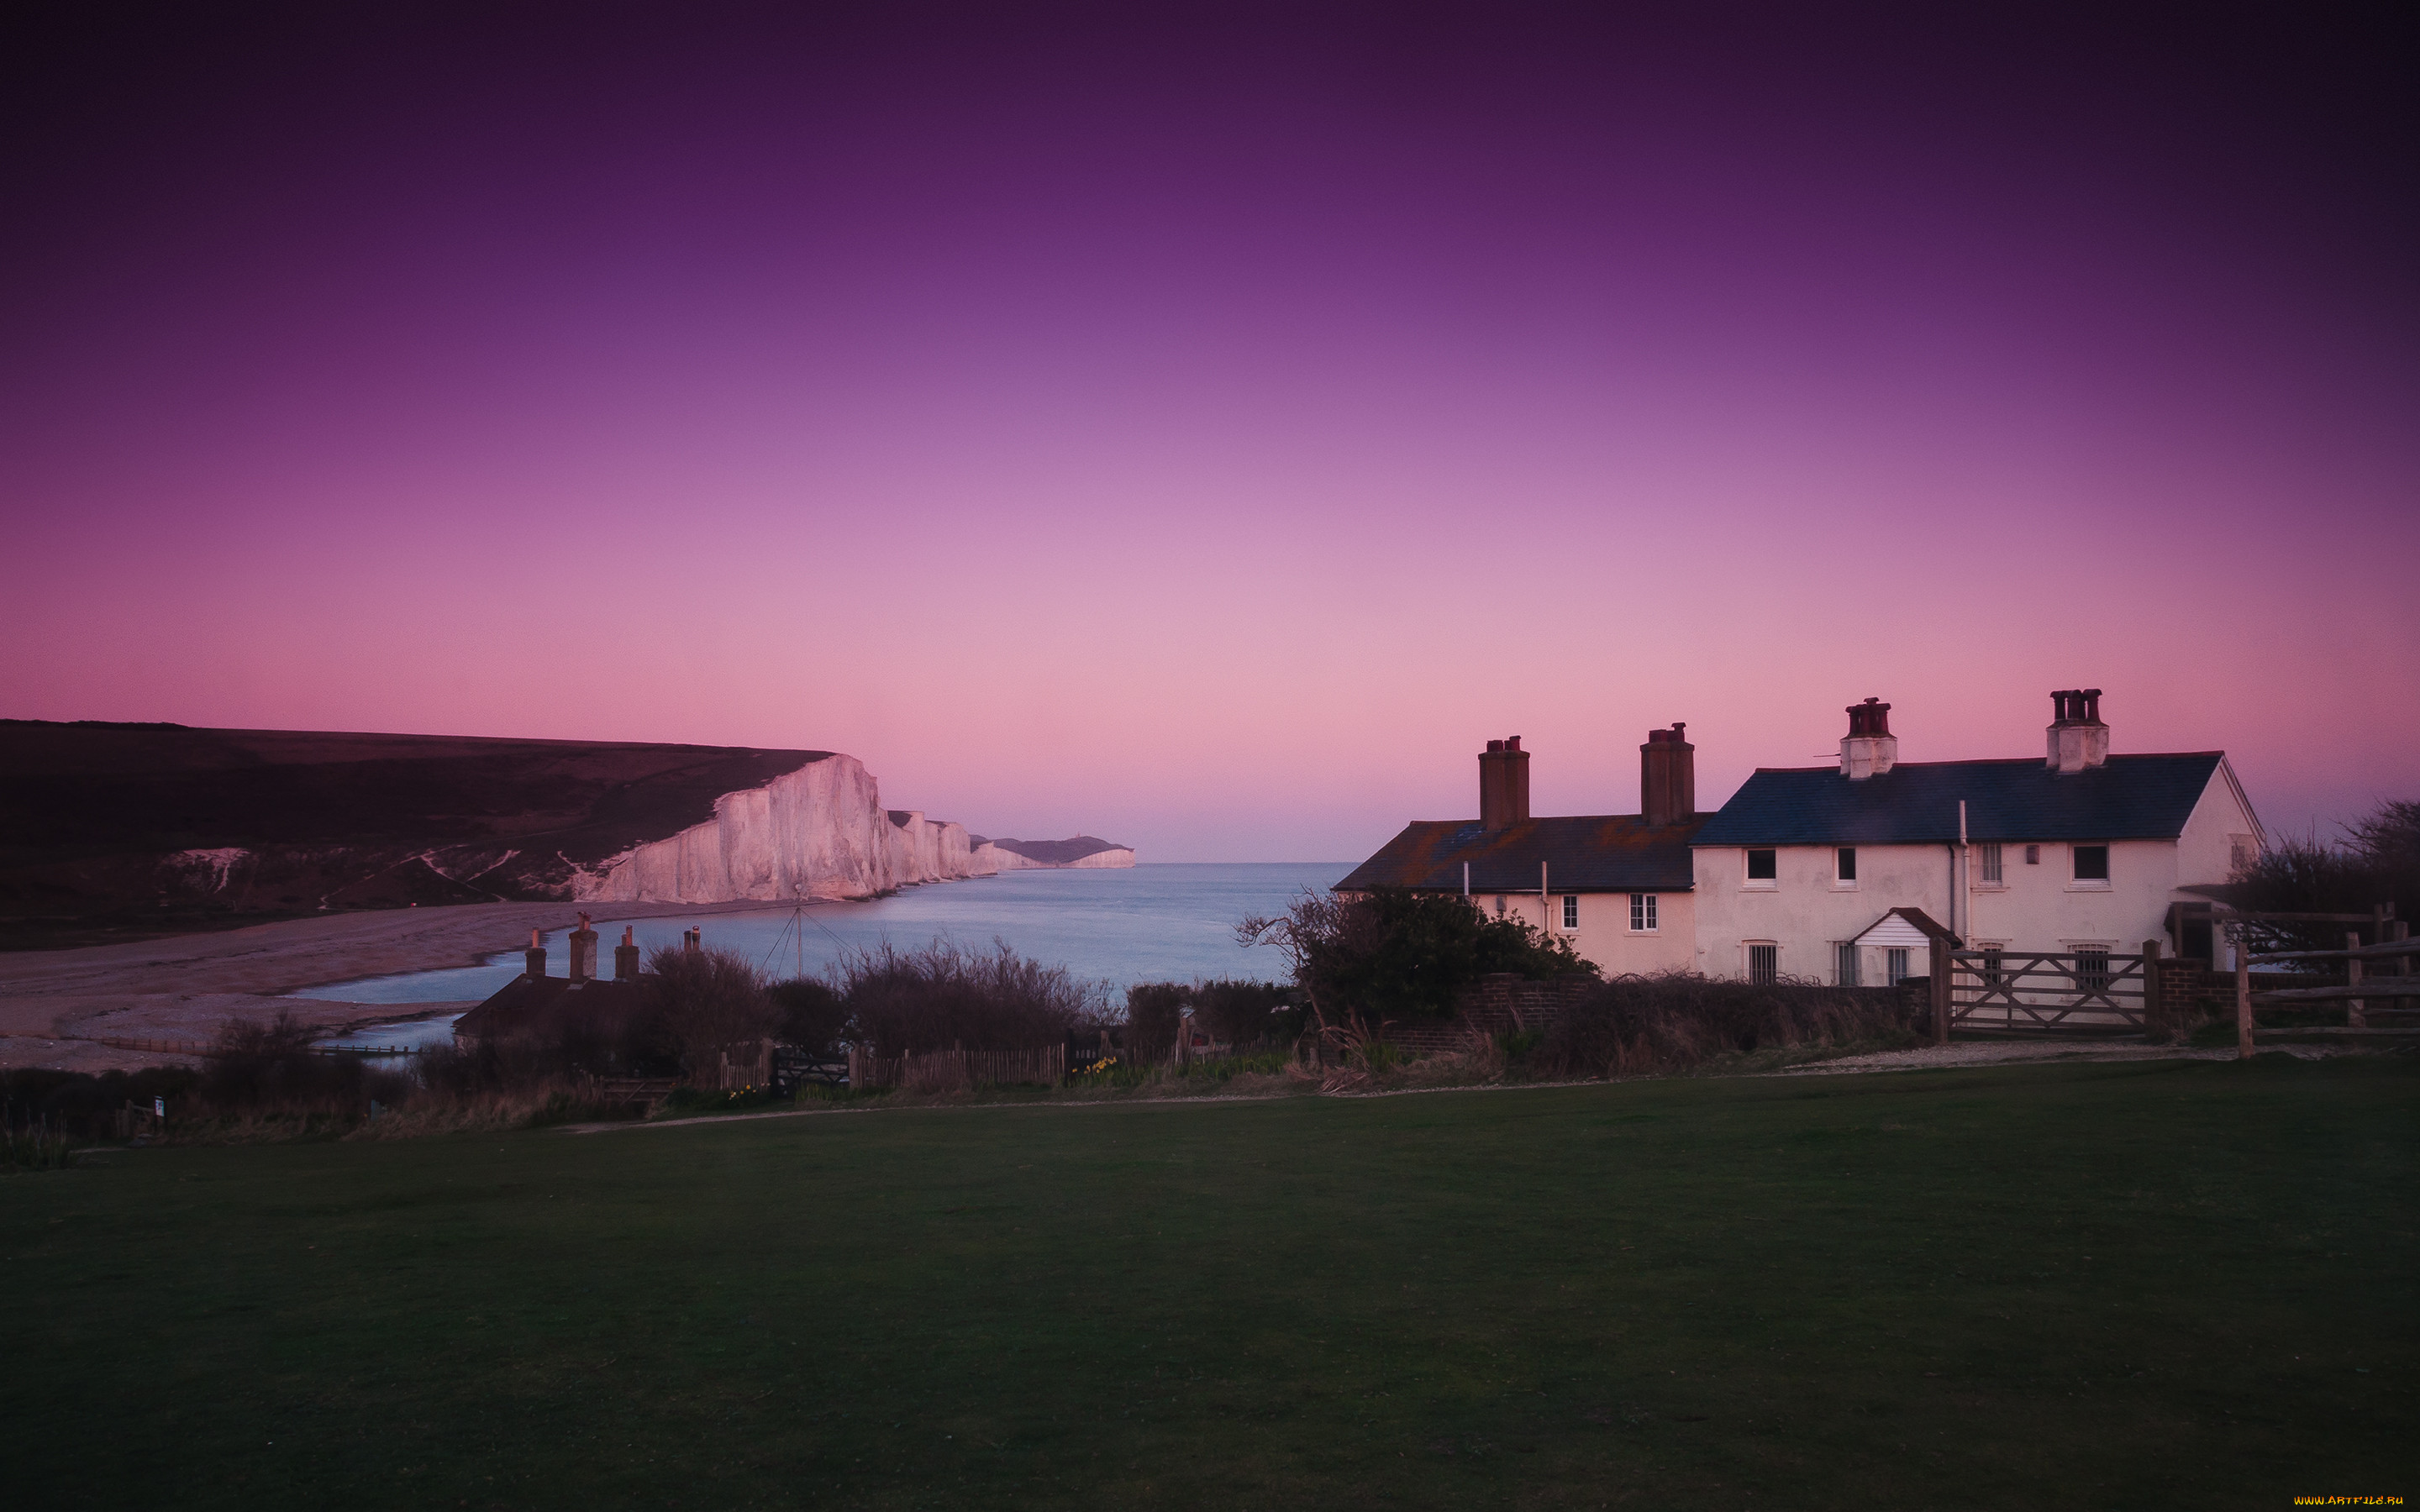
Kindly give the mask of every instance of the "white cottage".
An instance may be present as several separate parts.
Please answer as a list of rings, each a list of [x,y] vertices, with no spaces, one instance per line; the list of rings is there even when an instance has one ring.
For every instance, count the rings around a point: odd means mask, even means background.
[[[2208,894],[2188,890],[2224,883],[2266,843],[2259,824],[2223,752],[2112,756],[2095,689],[2056,692],[2045,759],[1901,764],[1878,699],[1853,707],[1838,766],[1759,770],[1693,838],[1697,967],[1710,976],[1879,984],[1924,968],[1923,933],[1906,911],[1917,911],[1977,950],[2133,953],[2153,939],[2171,954],[2211,949],[2208,935],[2176,938],[2177,903],[2202,904]]]

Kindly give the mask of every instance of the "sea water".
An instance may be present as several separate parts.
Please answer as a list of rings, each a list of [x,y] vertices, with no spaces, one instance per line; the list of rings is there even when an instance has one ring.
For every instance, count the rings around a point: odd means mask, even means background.
[[[918,949],[939,941],[984,950],[1001,941],[1019,954],[1103,986],[1115,1001],[1135,982],[1221,978],[1280,980],[1286,970],[1273,947],[1239,947],[1233,928],[1246,915],[1276,915],[1305,889],[1326,889],[1352,870],[1349,863],[1145,864],[1127,869],[1036,870],[909,887],[890,898],[693,917],[624,918],[592,903],[600,965],[610,974],[611,951],[628,924],[644,951],[677,944],[686,928],[700,928],[706,948],[737,952],[775,978],[829,974],[845,953],[881,946]],[[421,971],[310,987],[292,995],[327,1000],[400,1005],[483,999],[521,973],[523,957],[518,944],[474,966]],[[449,1038],[452,1015],[355,1031],[340,1043],[401,1047]],[[545,935],[551,969],[560,975],[567,959],[566,930]]]

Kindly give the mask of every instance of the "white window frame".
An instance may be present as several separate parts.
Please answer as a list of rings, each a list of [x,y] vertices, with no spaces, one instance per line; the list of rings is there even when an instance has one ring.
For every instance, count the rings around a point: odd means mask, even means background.
[[[1898,987],[1911,974],[1911,947],[1886,947],[1884,950],[1884,970],[1885,985]]]
[[[2006,854],[2002,842],[1990,841],[1977,843],[1977,878],[1974,884],[1976,890],[2006,890]]]
[[[1854,941],[1838,941],[1834,943],[1836,985],[1848,987],[1862,986],[1862,948]]]
[[[1777,891],[1779,884],[1779,864],[1780,847],[1763,847],[1743,848],[1742,855],[1741,891]],[[1748,856],[1756,851],[1770,851],[1775,856],[1775,877],[1767,879],[1752,878],[1748,876]]]
[[[1861,870],[1857,856],[1858,846],[1836,846],[1834,850],[1834,868],[1830,885],[1834,890],[1850,891],[1859,890],[1859,880],[1855,877],[1842,878],[1839,874],[1839,861],[1844,853],[1850,859],[1850,866],[1853,871]]]
[[[1741,944],[1742,979],[1750,982],[1758,981],[1755,972],[1755,952],[1761,949],[1771,950],[1774,964],[1774,980],[1778,980],[1781,971],[1779,942],[1771,940],[1743,940]]]
[[[1652,934],[1660,932],[1658,894],[1652,892],[1635,892],[1628,896],[1628,933],[1635,934]]]
[[[2115,845],[2109,842],[2071,842],[2066,846],[2069,856],[2069,876],[2065,890],[2103,892],[2114,890],[2114,872],[2116,869]],[[2097,847],[2103,852],[2106,871],[2111,874],[2099,879],[2084,879],[2076,876],[2077,852],[2082,849]]]
[[[1560,895],[1560,930],[1564,933],[1577,933],[1580,927],[1579,916],[1580,908],[1579,895],[1575,894]]]

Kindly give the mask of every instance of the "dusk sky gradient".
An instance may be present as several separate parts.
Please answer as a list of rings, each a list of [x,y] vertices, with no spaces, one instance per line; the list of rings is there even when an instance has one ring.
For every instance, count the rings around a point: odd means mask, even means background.
[[[1637,745],[1650,726],[1687,720],[1709,810],[1757,765],[1807,765],[1836,748],[1847,702],[1882,696],[1908,760],[2039,755],[2053,687],[2101,687],[2118,751],[2226,748],[2273,834],[2420,795],[2420,285],[2409,39],[2352,9],[2278,8],[1070,8],[318,7],[56,8],[8,36],[0,382],[0,715],[820,748],[864,759],[889,800],[999,835],[1109,835],[1153,860],[1358,859],[1410,819],[1472,815],[1483,740],[1523,734],[1541,813],[1636,811]]]

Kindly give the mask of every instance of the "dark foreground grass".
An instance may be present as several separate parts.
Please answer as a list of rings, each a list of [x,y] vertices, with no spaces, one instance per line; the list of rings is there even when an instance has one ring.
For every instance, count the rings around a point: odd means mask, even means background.
[[[92,1168],[0,1179],[0,1492],[12,1507],[1220,1506],[2289,1507],[2295,1494],[2413,1494],[2417,1076],[2404,1062],[2051,1066],[1792,1081],[1674,1082],[1368,1100],[852,1113],[588,1135],[539,1133],[390,1143],[125,1151]]]

